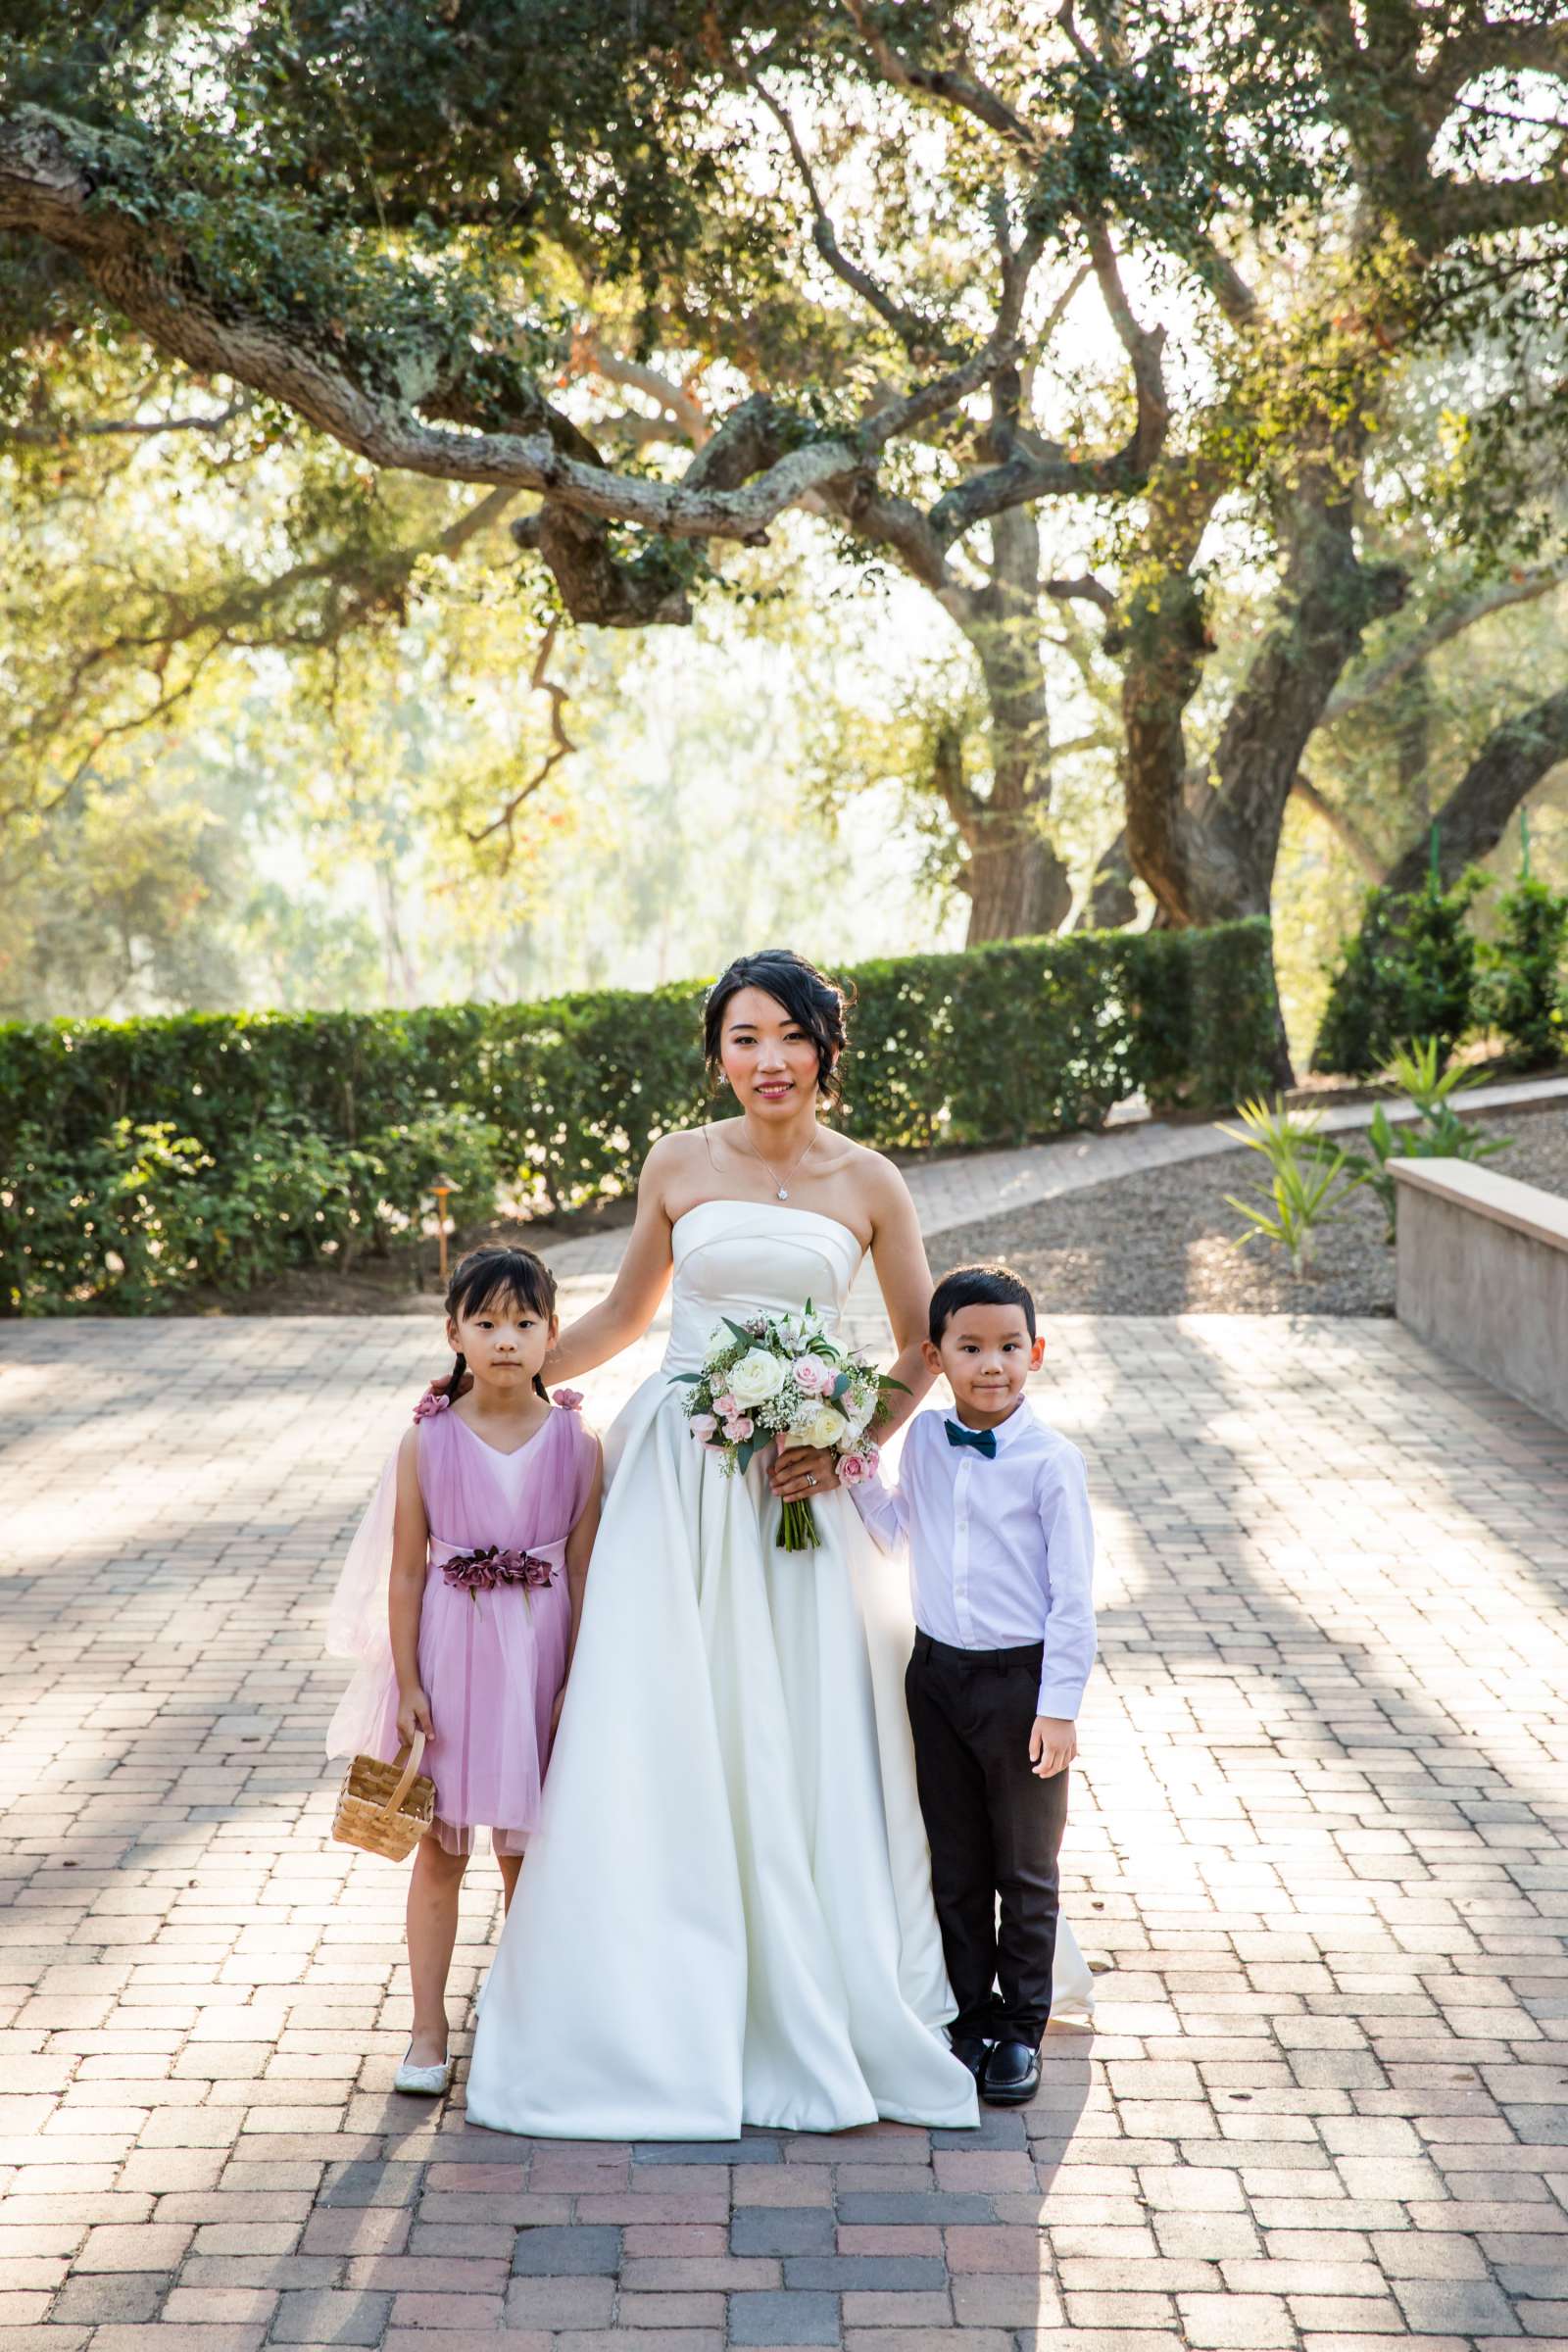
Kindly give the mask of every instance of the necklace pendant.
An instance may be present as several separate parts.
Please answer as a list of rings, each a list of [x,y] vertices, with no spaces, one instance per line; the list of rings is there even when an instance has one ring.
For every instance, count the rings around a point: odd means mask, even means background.
[[[787,1187],[783,1186],[779,1186],[777,1190],[777,1199],[781,1201],[787,1200],[789,1196]]]

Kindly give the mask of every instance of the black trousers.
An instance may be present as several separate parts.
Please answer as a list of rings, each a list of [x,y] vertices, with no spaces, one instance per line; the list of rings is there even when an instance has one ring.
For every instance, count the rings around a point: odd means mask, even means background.
[[[934,1895],[949,1974],[958,2006],[953,2035],[1017,2039],[1038,2046],[1048,2022],[1058,1911],[1058,1855],[1066,1819],[1068,1771],[1043,1781],[1029,1767],[1028,1744],[1037,1705],[1043,1644],[997,1651],[965,1651],[917,1635],[905,1681],[921,1806],[931,1851]]]

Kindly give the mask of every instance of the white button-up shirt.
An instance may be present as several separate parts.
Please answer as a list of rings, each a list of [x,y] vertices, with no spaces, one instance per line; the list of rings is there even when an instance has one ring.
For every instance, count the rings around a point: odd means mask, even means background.
[[[933,1640],[960,1649],[993,1650],[1044,1642],[1038,1714],[1075,1720],[1097,1650],[1092,1592],[1094,1538],[1083,1456],[1070,1442],[1042,1422],[1025,1399],[996,1430],[996,1457],[949,1442],[944,1424],[953,1416],[936,1409],[916,1414],[906,1430],[896,1488],[877,1477],[851,1490],[864,1521],[885,1550],[908,1543],[916,1624]]]

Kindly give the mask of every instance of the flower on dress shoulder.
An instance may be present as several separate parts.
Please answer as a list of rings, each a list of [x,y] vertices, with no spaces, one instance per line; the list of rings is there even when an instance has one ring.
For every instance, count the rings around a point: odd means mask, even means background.
[[[450,1407],[451,1399],[444,1386],[428,1388],[414,1406],[413,1417],[416,1423],[431,1418]]]
[[[567,1411],[581,1412],[584,1402],[584,1394],[568,1387],[561,1387],[552,1392],[553,1401],[559,1406]]]

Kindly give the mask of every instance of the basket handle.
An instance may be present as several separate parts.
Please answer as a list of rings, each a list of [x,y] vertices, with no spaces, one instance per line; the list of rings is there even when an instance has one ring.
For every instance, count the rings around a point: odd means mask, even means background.
[[[394,1764],[400,1763],[407,1752],[409,1760],[392,1794],[378,1810],[379,1817],[386,1818],[397,1813],[401,1808],[404,1798],[417,1774],[425,1743],[425,1735],[416,1729],[410,1745],[400,1748],[393,1760]]]

